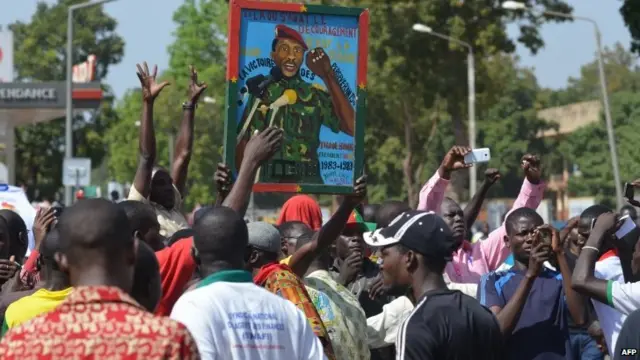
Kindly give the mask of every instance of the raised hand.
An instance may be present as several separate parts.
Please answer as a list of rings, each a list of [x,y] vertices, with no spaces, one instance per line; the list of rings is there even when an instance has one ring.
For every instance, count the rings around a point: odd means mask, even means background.
[[[20,265],[15,262],[15,256],[11,256],[11,258],[7,260],[8,259],[0,259],[0,283],[3,283],[12,278],[13,278],[20,269]]]
[[[540,275],[544,266],[544,262],[549,261],[551,253],[549,245],[539,242],[533,248],[530,253],[529,258],[529,262],[526,275],[528,277],[536,277]]]
[[[472,151],[472,149],[468,147],[462,146],[453,146],[447,153],[444,158],[440,166],[439,172],[440,176],[446,179],[450,178],[451,172],[459,170],[468,168],[472,166],[472,164],[465,164],[464,160],[464,156]]]
[[[353,281],[357,276],[362,269],[363,259],[362,253],[358,251],[353,251],[342,263],[340,270],[339,278],[339,282],[345,286]]]
[[[527,180],[533,184],[537,184],[540,182],[542,175],[542,168],[540,159],[535,155],[527,154],[522,157],[521,162],[521,167],[525,173]]]
[[[315,74],[324,79],[330,74],[332,70],[331,66],[331,62],[328,55],[326,53],[323,48],[318,47],[308,52],[306,59],[306,66]]]
[[[137,71],[137,75],[140,81],[142,88],[143,100],[147,102],[153,102],[159,94],[163,88],[170,84],[167,80],[160,83],[156,83],[157,69],[157,65],[154,65],[152,74],[149,70],[148,66],[146,62],[141,65],[136,63]]]
[[[484,176],[485,174],[485,179],[489,184],[493,184],[500,180],[501,176],[501,175],[498,169],[492,168],[490,168],[485,171]]]
[[[270,127],[259,133],[253,135],[248,142],[244,151],[243,163],[248,162],[254,166],[260,166],[271,158],[282,146],[283,135],[283,131],[276,127]]]
[[[190,101],[194,104],[198,102],[200,96],[208,86],[205,82],[198,83],[198,78],[197,71],[194,66],[190,65],[189,70],[190,68],[190,83],[188,88]]]
[[[344,201],[348,204],[354,207],[361,203],[366,197],[367,193],[367,175],[363,175],[357,179],[354,188],[353,194],[345,196]]]
[[[32,229],[34,237],[35,244],[35,248],[39,249],[40,245],[56,219],[54,209],[52,208],[45,208],[47,209],[40,208],[38,211],[34,220],[34,224]]]
[[[609,213],[604,213],[599,216],[598,217],[594,225],[593,230],[602,233],[600,234],[609,233],[613,233],[618,229],[621,224],[619,221],[619,215],[612,212],[607,212]]]
[[[214,180],[216,184],[217,193],[227,195],[231,188],[231,177],[230,170],[226,164],[222,163],[218,163],[216,171],[214,175]]]
[[[545,224],[538,227],[535,231],[542,237],[550,237],[548,245],[550,244],[553,252],[557,254],[562,254],[564,251],[564,244],[561,239],[558,232],[555,228],[548,224]]]
[[[630,199],[625,197],[627,202],[631,205],[636,207],[640,207],[640,202],[634,199]],[[640,188],[640,179],[636,179],[630,184],[635,188]]]

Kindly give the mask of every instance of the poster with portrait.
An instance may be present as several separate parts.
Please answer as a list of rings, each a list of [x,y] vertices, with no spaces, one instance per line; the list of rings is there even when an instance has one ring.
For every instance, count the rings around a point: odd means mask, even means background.
[[[230,5],[227,76],[227,108],[225,134],[225,160],[236,174],[243,158],[245,145],[255,133],[273,126],[282,129],[284,135],[282,145],[273,158],[259,169],[254,186],[255,192],[291,192],[344,194],[352,192],[355,180],[362,174],[367,77],[368,13],[366,9],[290,3],[275,3],[251,0],[231,0]]]

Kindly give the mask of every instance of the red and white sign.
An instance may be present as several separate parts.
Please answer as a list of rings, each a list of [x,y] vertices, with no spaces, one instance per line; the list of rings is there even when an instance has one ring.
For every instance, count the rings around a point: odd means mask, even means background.
[[[87,57],[87,61],[73,66],[72,80],[76,83],[87,83],[93,81],[95,78],[95,72],[97,60],[95,55],[90,55]]]
[[[5,82],[12,82],[14,79],[13,53],[14,49],[13,36],[12,32],[8,31],[0,31],[0,83]]]

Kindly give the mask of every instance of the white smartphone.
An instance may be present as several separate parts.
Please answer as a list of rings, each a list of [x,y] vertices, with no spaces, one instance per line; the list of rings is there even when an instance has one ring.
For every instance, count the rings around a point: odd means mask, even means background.
[[[620,221],[623,222],[621,226],[616,232],[615,234],[618,239],[622,238],[628,234],[637,227],[634,221],[628,216],[630,215],[626,215],[622,217],[621,216]]]
[[[464,161],[466,164],[485,163],[490,161],[491,157],[489,148],[481,148],[477,149],[474,149],[469,153],[464,156]]]

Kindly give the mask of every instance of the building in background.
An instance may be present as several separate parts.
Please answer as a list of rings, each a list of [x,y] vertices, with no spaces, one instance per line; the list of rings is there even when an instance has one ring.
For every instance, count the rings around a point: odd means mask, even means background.
[[[63,78],[58,82],[50,82],[44,83],[14,82],[13,44],[13,34],[8,31],[0,31],[0,164],[6,166],[6,176],[0,179],[0,183],[15,184],[15,127],[49,121],[65,116],[66,86]],[[78,113],[98,108],[102,99],[103,93],[99,82],[93,82],[95,58],[90,56],[87,62],[76,66],[76,82],[72,91],[73,107]]]
[[[580,128],[599,121],[602,108],[601,102],[597,100],[569,104],[569,105],[544,109],[538,112],[538,117],[548,122],[558,124],[558,130],[547,130],[540,135],[543,137],[558,137],[563,138]],[[555,219],[561,219],[566,220],[575,215],[578,208],[587,203],[593,204],[594,198],[581,198],[577,203],[573,204],[572,199],[570,199],[568,189],[568,184],[570,176],[578,174],[579,169],[574,169],[572,164],[567,160],[563,160],[563,170],[561,174],[551,174],[547,185],[547,189],[555,193]]]

